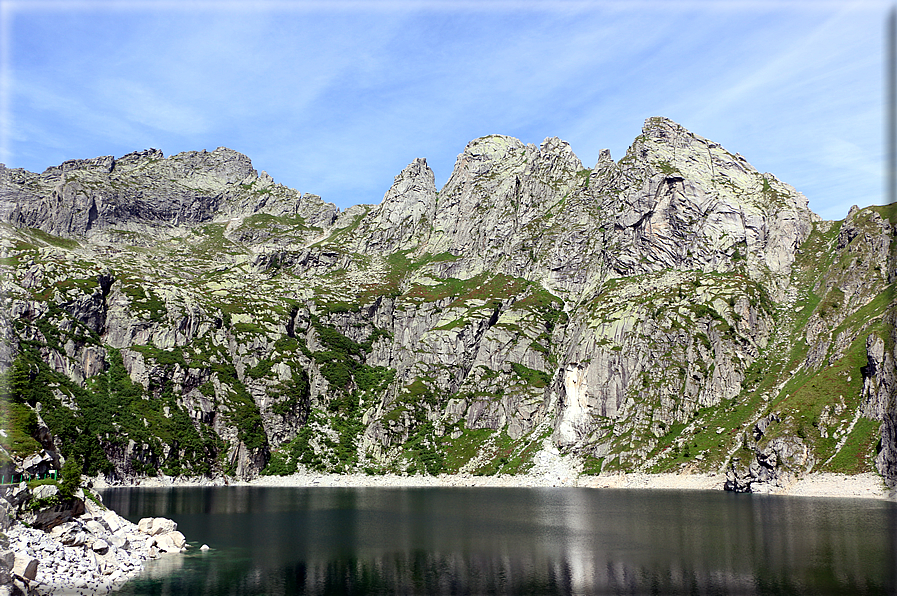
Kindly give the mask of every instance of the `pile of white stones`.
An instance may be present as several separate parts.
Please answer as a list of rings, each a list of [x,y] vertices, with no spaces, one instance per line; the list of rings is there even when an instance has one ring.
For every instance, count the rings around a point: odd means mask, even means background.
[[[0,596],[19,594],[76,594],[91,595],[107,593],[118,589],[141,572],[146,562],[163,554],[186,551],[185,537],[177,529],[176,522],[163,518],[146,518],[135,524],[86,498],[79,492],[84,503],[84,513],[54,527],[48,532],[28,527],[7,515],[4,524],[8,545],[0,550]]]

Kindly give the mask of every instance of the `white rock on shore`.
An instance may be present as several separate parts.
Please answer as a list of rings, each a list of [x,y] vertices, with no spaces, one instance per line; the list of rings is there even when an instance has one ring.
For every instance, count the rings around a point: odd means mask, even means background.
[[[8,594],[77,594],[85,596],[108,593],[118,589],[141,572],[146,562],[161,555],[186,550],[186,542],[174,521],[163,518],[146,518],[135,524],[86,498],[84,502],[85,512],[69,521],[56,525],[49,532],[27,527],[9,516],[5,532],[9,546],[0,550],[0,596]],[[4,508],[8,513],[16,509],[5,501]],[[22,487],[16,487],[17,495]],[[152,530],[152,534],[141,528]]]
[[[723,473],[684,474],[664,473],[660,474],[632,473],[607,474],[596,476],[583,475],[570,462],[550,461],[546,458],[528,474],[483,476],[464,474],[442,474],[438,476],[406,475],[325,474],[301,472],[286,476],[261,476],[249,481],[198,478],[144,478],[131,485],[149,488],[181,486],[225,486],[344,487],[561,487],[640,489],[723,490],[726,477]],[[879,475],[870,473],[851,475],[828,473],[810,473],[799,478],[785,477],[777,484],[757,484],[767,494],[816,497],[894,499],[897,495],[888,489]],[[95,486],[104,488],[104,483],[99,479],[94,479]]]
[[[542,475],[498,475],[494,476],[442,475],[437,477],[388,475],[382,476],[319,474],[297,474],[282,477],[274,476],[260,477],[246,484],[257,486],[301,486],[396,487],[426,486],[443,487],[573,487],[605,489],[640,489],[723,490],[725,474],[640,474],[636,473],[589,476],[561,472]],[[851,498],[895,499],[880,477],[874,474],[845,475],[839,474],[819,473],[810,474],[781,486],[768,486],[768,494],[821,497]]]
[[[557,487],[700,490],[723,490],[727,477],[723,470],[716,473],[622,473],[593,476],[582,474],[582,462],[577,458],[563,455],[547,440],[533,458],[534,465],[526,474],[482,476],[467,474],[441,474],[437,476],[411,475],[321,474],[303,470],[288,476],[259,476],[250,481],[202,477],[197,478],[161,476],[137,479],[128,485],[144,487],[202,486],[373,487]],[[798,477],[786,474],[770,483],[753,483],[754,492],[783,495],[846,498],[865,498],[897,500],[897,495],[886,486],[881,476],[871,473],[852,475],[829,473],[811,473]],[[99,476],[90,480],[97,489],[111,487]]]

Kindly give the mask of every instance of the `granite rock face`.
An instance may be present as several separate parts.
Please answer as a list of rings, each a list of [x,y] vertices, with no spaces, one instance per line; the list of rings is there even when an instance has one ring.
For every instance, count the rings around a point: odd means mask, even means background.
[[[875,460],[876,467],[892,490],[897,488],[897,366],[895,362],[897,355],[895,349],[897,314],[893,307],[888,315],[891,334],[888,344],[877,336],[870,335],[866,342],[867,352],[867,364],[863,371],[863,394],[867,416],[882,422],[880,433],[880,448]]]
[[[753,168],[746,160],[664,118],[650,118],[623,158],[615,162],[606,151],[587,169],[566,142],[550,137],[537,147],[500,134],[473,140],[460,154],[447,184],[438,190],[425,159],[416,159],[399,174],[378,205],[359,205],[341,212],[318,197],[284,188],[234,151],[192,152],[166,158],[154,150],[113,158],[69,162],[40,174],[0,170],[0,218],[4,227],[5,358],[12,370],[42,383],[18,396],[25,407],[40,410],[63,456],[75,452],[64,419],[93,438],[80,446],[90,471],[124,479],[148,474],[193,475],[288,473],[293,470],[518,473],[528,470],[546,440],[592,472],[623,470],[730,471],[733,490],[758,489],[810,470],[889,470],[893,441],[876,438],[893,426],[893,342],[884,313],[892,302],[895,215],[892,208],[853,209],[843,222],[821,222],[794,188]],[[96,422],[102,405],[119,413],[110,425]]]
[[[259,213],[280,214],[305,211],[303,203],[313,203],[312,211],[334,212],[333,207],[324,204],[311,195],[300,198],[296,192],[278,185],[264,172],[259,176],[246,156],[221,146],[213,152],[186,152],[167,158],[158,150],[152,149],[129,154],[117,160],[110,156],[86,160],[71,160],[38,174],[3,167],[0,171],[0,218],[17,226],[39,228],[49,233],[62,236],[78,236],[93,235],[102,230],[140,231],[160,227],[174,227],[211,221],[215,215],[237,217]]]

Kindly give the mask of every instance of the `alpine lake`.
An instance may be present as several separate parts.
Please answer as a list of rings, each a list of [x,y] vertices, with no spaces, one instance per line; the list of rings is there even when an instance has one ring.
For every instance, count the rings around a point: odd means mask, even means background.
[[[105,504],[134,522],[145,516],[174,518],[191,549],[150,562],[144,573],[121,590],[120,594],[165,595],[392,594],[897,594],[897,503],[873,500],[771,496],[704,491],[562,488],[298,488],[237,486],[229,487],[116,488],[102,491]]]

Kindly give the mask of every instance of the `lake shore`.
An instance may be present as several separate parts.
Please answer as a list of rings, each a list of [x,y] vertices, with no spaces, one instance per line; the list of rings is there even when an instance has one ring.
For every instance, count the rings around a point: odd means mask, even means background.
[[[457,475],[422,476],[343,474],[296,473],[288,476],[261,476],[250,481],[239,481],[221,478],[146,478],[122,485],[111,485],[99,478],[93,481],[94,487],[100,489],[122,486],[148,487],[199,486],[367,487],[527,487],[531,488],[574,487],[605,489],[639,489],[722,490],[726,479],[725,474],[649,474],[635,473],[592,476],[571,474],[563,475],[497,475],[493,476]],[[775,486],[762,485],[762,493],[792,496],[846,498],[894,499],[895,495],[885,485],[881,477],[871,473],[852,475],[828,473],[812,473],[797,479],[786,480]]]

